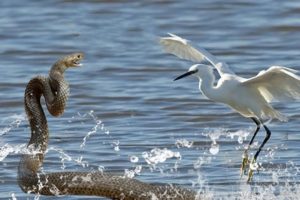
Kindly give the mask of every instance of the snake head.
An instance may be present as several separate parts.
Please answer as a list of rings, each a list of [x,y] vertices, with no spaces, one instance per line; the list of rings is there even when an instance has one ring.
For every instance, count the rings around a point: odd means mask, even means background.
[[[84,54],[82,53],[75,53],[68,55],[63,58],[64,64],[65,62],[66,67],[78,67],[82,65],[80,62],[84,57]]]

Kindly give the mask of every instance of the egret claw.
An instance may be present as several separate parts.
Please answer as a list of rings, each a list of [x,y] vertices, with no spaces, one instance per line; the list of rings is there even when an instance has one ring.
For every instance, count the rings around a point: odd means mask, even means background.
[[[250,167],[249,169],[247,183],[249,183],[252,179],[253,175],[253,171]]]
[[[248,183],[252,180],[253,174],[254,171],[258,171],[259,169],[259,165],[256,161],[256,159],[253,159],[250,164],[249,167],[248,176],[247,183]]]
[[[246,174],[246,167],[247,167],[249,163],[248,154],[247,150],[245,150],[242,157],[243,158],[241,166],[241,173],[240,174],[242,178],[243,174]]]

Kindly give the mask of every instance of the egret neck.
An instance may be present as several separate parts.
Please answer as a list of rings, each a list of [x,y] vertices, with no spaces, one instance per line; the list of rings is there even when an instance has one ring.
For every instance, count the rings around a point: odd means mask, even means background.
[[[215,77],[213,74],[213,70],[210,66],[204,65],[198,67],[198,72],[194,74],[199,80],[199,88],[204,95],[208,98],[214,101],[217,101],[219,96],[219,94],[216,90],[218,89],[214,86],[215,81]]]

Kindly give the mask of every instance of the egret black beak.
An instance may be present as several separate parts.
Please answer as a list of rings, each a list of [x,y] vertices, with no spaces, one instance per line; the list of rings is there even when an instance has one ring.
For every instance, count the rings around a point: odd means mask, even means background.
[[[193,70],[195,71],[189,71],[181,75],[174,79],[174,81],[178,80],[185,77],[193,74],[199,71],[197,70]]]

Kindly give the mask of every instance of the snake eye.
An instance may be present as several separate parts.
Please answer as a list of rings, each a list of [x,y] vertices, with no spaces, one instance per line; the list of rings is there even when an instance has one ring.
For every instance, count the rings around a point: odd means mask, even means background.
[[[81,58],[81,55],[79,54],[78,53],[77,58]]]

